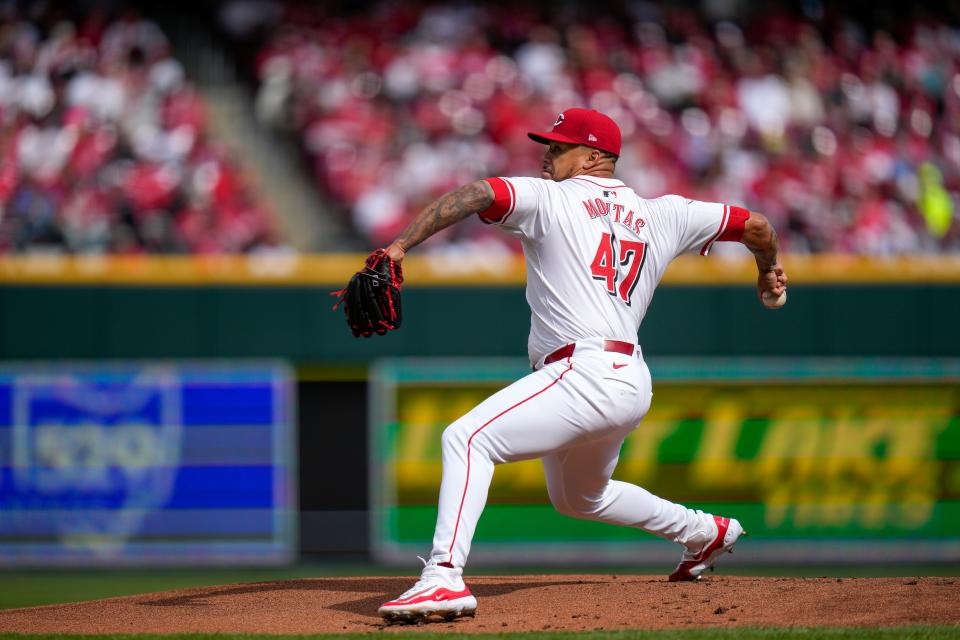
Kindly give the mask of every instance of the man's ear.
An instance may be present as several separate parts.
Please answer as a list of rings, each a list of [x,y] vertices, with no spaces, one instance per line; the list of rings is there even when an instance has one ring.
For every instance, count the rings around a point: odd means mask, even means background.
[[[591,168],[597,164],[601,160],[601,155],[599,151],[595,149],[591,149],[588,155],[585,160],[584,168]]]

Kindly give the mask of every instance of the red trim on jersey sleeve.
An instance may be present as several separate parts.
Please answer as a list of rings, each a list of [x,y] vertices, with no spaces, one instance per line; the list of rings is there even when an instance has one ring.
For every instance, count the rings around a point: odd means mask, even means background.
[[[719,241],[740,241],[745,229],[745,224],[751,213],[747,209],[736,206],[729,206],[729,217],[726,228],[717,239]]]
[[[515,203],[515,197],[513,187],[507,180],[497,177],[484,179],[493,188],[494,194],[494,200],[490,207],[485,210],[478,213],[482,221],[488,223],[502,223],[513,210]]]
[[[720,225],[716,233],[712,235],[708,241],[703,246],[700,251],[700,255],[707,256],[713,243],[723,234],[727,226],[729,218],[729,211],[730,207],[728,205],[724,205],[723,215],[722,216]]]

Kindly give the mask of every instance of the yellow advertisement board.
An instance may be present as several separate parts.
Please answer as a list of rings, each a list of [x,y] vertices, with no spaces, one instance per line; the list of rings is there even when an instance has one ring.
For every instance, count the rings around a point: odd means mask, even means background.
[[[796,544],[871,540],[903,559],[960,553],[960,367],[955,362],[894,361],[667,361],[651,361],[655,384],[651,412],[624,442],[615,478],[639,485],[670,500],[740,518],[770,556],[780,547],[798,551]],[[499,388],[524,374],[522,362],[462,360],[454,362],[396,361],[378,366],[373,401],[374,484],[379,548],[388,551],[430,541],[441,472],[440,437],[445,427]],[[545,550],[631,544],[642,547],[653,538],[632,530],[571,520],[551,511],[539,460],[500,465],[495,472],[488,505],[477,532],[477,549],[491,545]]]

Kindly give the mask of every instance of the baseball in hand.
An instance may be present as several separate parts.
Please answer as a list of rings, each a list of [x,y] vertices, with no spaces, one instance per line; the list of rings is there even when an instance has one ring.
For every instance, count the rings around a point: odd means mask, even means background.
[[[787,293],[785,289],[778,297],[770,291],[764,291],[761,296],[763,305],[767,308],[774,309],[782,307],[787,302]]]

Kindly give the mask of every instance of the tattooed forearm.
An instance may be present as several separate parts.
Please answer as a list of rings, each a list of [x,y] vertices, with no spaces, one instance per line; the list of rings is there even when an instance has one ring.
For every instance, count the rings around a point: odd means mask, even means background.
[[[753,246],[749,247],[754,256],[759,271],[763,272],[772,270],[778,259],[778,238],[774,228],[770,226],[767,242],[760,246]]]
[[[764,272],[772,270],[778,259],[779,242],[775,229],[763,215],[752,211],[746,223],[741,242],[748,247],[753,254],[759,271]]]
[[[469,184],[446,194],[423,209],[403,231],[394,243],[405,251],[419,244],[437,232],[471,215],[489,208],[494,200],[493,188],[485,181],[481,180]]]
[[[754,251],[757,264],[760,269],[767,271],[771,270],[778,261],[778,252],[779,248],[778,237],[775,229],[771,226],[770,242],[766,251]]]

